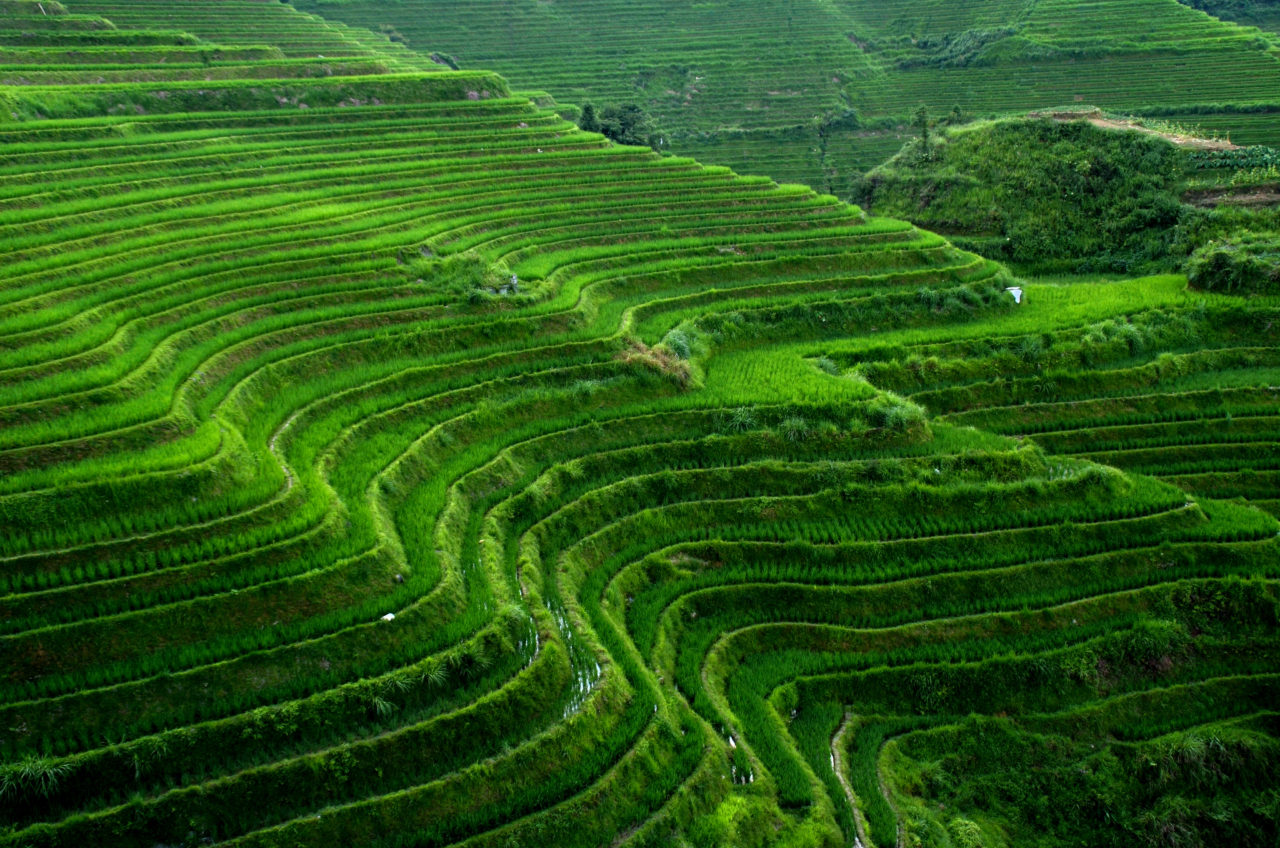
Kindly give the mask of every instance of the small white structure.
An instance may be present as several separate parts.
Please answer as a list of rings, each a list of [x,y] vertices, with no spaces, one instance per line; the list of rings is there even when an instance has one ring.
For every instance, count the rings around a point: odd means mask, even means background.
[[[1023,294],[1022,288],[1017,286],[1006,287],[1006,291],[1012,295],[1016,304],[1020,304]]]
[[[381,617],[381,620],[389,622],[395,619],[395,613],[387,613]]]

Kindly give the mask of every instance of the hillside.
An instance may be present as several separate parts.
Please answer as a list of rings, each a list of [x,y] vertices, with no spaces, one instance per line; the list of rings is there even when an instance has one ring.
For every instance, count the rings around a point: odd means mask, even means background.
[[[851,193],[858,202],[880,214],[897,216],[952,236],[965,246],[1028,271],[1149,273],[1183,269],[1190,255],[1218,239],[1249,231],[1268,233],[1280,228],[1280,206],[1271,200],[1280,182],[1280,149],[1242,146],[1187,134],[1185,129],[1155,121],[1153,126],[1107,117],[1097,110],[1043,114],[951,126],[936,124],[858,182]]]
[[[464,4],[429,0],[294,0],[300,8],[380,32],[421,52],[443,54],[461,66],[496,69],[519,88],[545,90],[564,103],[638,103],[654,116],[672,150],[706,161],[813,186],[844,197],[849,181],[891,156],[911,134],[911,116],[922,103],[937,117],[957,107],[969,118],[1081,103],[1125,111],[1145,109],[1169,116],[1190,116],[1245,143],[1280,144],[1280,56],[1274,36],[1213,19],[1174,0],[992,0],[964,3],[935,0],[828,2],[821,0],[715,0],[708,2],[565,0],[484,0]]]
[[[452,70],[351,27],[260,0],[0,0],[0,638],[0,847],[150,846],[804,846],[1157,844],[1171,830],[1201,844],[1274,845],[1280,673],[1279,299],[1189,291],[1180,276],[1056,285],[1022,280],[940,236],[800,187],[605,141],[485,69]]]

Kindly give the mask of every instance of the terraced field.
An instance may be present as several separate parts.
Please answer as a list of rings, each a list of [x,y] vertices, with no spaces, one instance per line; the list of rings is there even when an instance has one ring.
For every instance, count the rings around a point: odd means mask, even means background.
[[[1172,0],[988,0],[966,3],[931,0],[824,2],[817,0],[733,0],[694,3],[636,0],[485,0],[466,4],[429,0],[294,0],[299,8],[387,34],[424,53],[449,54],[460,66],[495,69],[521,87],[548,91],[564,103],[640,103],[656,117],[674,151],[747,172],[802,182],[844,197],[848,181],[888,159],[912,135],[911,116],[923,104],[939,118],[958,108],[968,117],[1015,113],[1081,103],[1117,110],[1149,109],[1191,124],[1204,116],[1251,143],[1280,145],[1280,55],[1274,34],[1221,21]],[[1269,115],[1262,125],[1247,116]]]
[[[1132,844],[1169,826],[1241,845],[1275,842],[1278,542],[1275,513],[1276,301],[1188,294],[1181,278],[1030,286],[1017,306],[1001,268],[901,222],[876,218],[813,191],[604,142],[482,72],[420,67],[399,51],[274,2],[44,3],[0,1],[7,64],[33,76],[0,91],[0,760],[0,845],[479,846],[959,844],[976,829],[987,844]],[[993,758],[1022,753],[1029,776],[998,812],[978,792]],[[209,78],[189,72],[186,52],[209,57]],[[1046,747],[1064,761],[1057,772],[1033,767]],[[1054,820],[1040,797],[1052,787],[1065,813]],[[341,55],[343,73],[315,70]]]

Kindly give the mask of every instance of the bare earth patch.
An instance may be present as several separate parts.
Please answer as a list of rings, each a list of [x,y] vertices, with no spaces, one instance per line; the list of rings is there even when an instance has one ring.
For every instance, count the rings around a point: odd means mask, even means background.
[[[1082,110],[1077,111],[1031,112],[1027,117],[1036,118],[1048,118],[1063,122],[1084,120],[1102,129],[1134,131],[1163,138],[1179,147],[1203,150],[1237,150],[1240,146],[1221,139],[1208,139],[1188,134],[1172,133],[1164,132],[1145,127],[1133,121],[1105,118],[1099,110]]]

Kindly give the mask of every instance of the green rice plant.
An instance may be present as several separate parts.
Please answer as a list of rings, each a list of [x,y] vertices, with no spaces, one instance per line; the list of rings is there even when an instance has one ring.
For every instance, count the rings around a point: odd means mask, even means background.
[[[27,799],[41,796],[46,797],[57,791],[59,784],[71,771],[69,764],[53,762],[43,757],[28,756],[20,761],[6,766],[0,776],[0,796],[7,800],[17,797]]]

